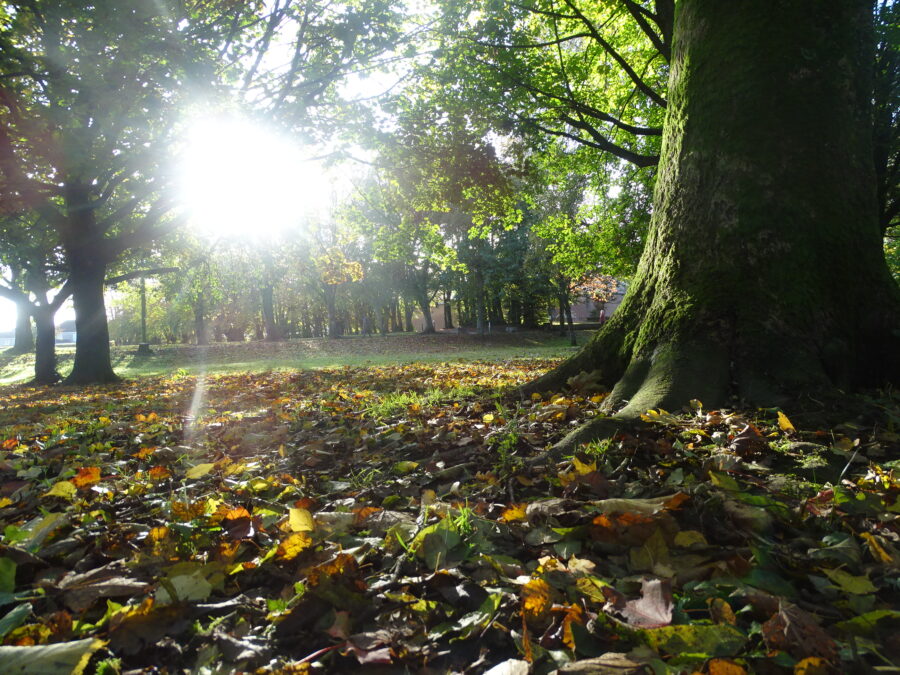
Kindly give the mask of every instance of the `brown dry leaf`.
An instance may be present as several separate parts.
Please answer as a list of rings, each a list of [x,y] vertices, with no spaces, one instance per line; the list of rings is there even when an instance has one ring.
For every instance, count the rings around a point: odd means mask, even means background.
[[[101,471],[100,467],[82,467],[70,481],[78,488],[81,488],[92,485],[100,481],[101,477]]]
[[[245,539],[252,538],[255,534],[260,519],[252,517],[245,507],[238,507],[226,512],[221,524],[229,536],[233,539]]]
[[[173,518],[181,522],[187,522],[203,516],[206,511],[206,503],[201,501],[192,502],[172,501],[171,506],[172,514]]]
[[[296,532],[288,537],[280,543],[275,554],[279,559],[287,561],[292,560],[305,550],[311,547],[313,542],[311,537],[305,532]]]
[[[813,615],[786,601],[781,601],[778,612],[762,625],[762,633],[767,646],[771,650],[778,649],[787,651],[796,658],[804,658],[810,656],[818,656],[830,661],[837,658],[838,653],[836,644],[818,624]]]
[[[526,621],[530,623],[540,623],[549,615],[552,607],[552,589],[547,582],[542,579],[532,579],[525,584],[521,590],[522,614]]]
[[[334,559],[313,568],[308,575],[308,584],[313,587],[321,585],[327,580],[339,577],[355,581],[359,580],[362,584],[359,588],[364,591],[365,585],[359,578],[359,566],[354,556],[340,552]]]
[[[153,598],[147,597],[140,605],[124,608],[110,617],[109,628],[111,649],[131,655],[135,654],[147,645],[153,644],[166,635],[174,636],[186,629],[190,624],[189,616],[176,604],[155,608]]]
[[[641,544],[651,537],[657,529],[657,521],[656,517],[635,513],[624,513],[600,514],[593,519],[590,532],[593,539],[606,543],[615,543],[627,546],[636,546]]]

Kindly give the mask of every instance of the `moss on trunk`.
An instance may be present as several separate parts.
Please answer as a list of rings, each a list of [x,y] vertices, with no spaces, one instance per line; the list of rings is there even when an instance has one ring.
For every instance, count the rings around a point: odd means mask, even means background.
[[[808,3],[786,2],[723,3],[719,0],[682,0],[678,6],[663,147],[650,233],[634,282],[617,313],[580,354],[526,389],[530,391],[558,388],[577,372],[599,370],[613,387],[608,406],[623,416],[634,416],[653,406],[676,408],[697,397],[710,407],[733,403],[768,404],[831,387],[847,388],[896,382],[900,371],[900,297],[884,263],[879,232],[870,136],[871,13],[868,3],[857,0],[824,0],[811,11]]]

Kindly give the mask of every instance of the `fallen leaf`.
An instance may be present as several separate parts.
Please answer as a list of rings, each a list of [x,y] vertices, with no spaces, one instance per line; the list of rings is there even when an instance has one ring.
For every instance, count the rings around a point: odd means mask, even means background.
[[[527,622],[537,624],[543,622],[549,615],[552,605],[552,588],[542,579],[533,579],[524,584],[521,590],[521,612]]]
[[[84,467],[78,470],[77,474],[72,478],[71,482],[78,488],[87,487],[100,481],[101,475],[101,468],[96,466],[94,467]]]
[[[793,425],[787,416],[782,412],[778,410],[778,422],[779,428],[783,431],[787,433],[793,433],[796,431]]]
[[[21,674],[46,675],[82,675],[92,655],[107,644],[105,641],[93,638],[87,638],[80,640],[55,644],[20,647],[16,646],[0,646],[0,671],[9,675]]]
[[[314,531],[315,527],[313,516],[308,509],[293,507],[289,509],[289,527],[292,532],[310,532]]]
[[[637,600],[628,601],[621,613],[629,624],[643,628],[652,628],[665,626],[671,623],[672,615],[672,601],[671,584],[670,580],[650,579],[645,578],[642,583],[642,597]]]
[[[279,559],[287,561],[292,560],[305,550],[311,547],[313,542],[311,537],[305,532],[296,532],[288,537],[280,543],[277,549],[276,555]]]
[[[77,489],[74,483],[66,480],[62,480],[55,483],[48,492],[44,493],[44,497],[57,497],[69,500],[74,499],[77,494]]]
[[[185,477],[188,479],[196,479],[206,475],[215,467],[215,463],[201,463],[192,467],[185,472]]]

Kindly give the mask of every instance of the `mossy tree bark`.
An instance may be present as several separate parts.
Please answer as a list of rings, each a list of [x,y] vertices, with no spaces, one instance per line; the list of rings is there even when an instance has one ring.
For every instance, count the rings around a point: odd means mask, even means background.
[[[598,370],[613,387],[607,407],[628,418],[653,407],[677,408],[696,397],[709,407],[732,403],[771,404],[828,388],[849,388],[896,382],[900,373],[900,295],[883,262],[871,146],[871,6],[863,0],[822,0],[812,12],[809,3],[770,1],[731,3],[718,0],[681,0],[677,9],[667,112],[651,228],[636,276],[621,307],[582,352],[527,387],[526,391],[558,390],[575,373]]]

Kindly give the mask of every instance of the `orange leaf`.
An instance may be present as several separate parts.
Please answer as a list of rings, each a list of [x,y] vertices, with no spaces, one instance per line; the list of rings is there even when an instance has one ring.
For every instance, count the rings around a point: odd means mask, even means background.
[[[523,586],[521,591],[522,611],[523,617],[529,622],[538,622],[542,620],[549,614],[552,607],[552,590],[548,583],[541,579],[532,579]]]
[[[664,503],[665,508],[669,510],[674,510],[680,508],[682,504],[690,499],[689,495],[683,492],[679,492],[674,495]]]
[[[721,658],[714,658],[708,662],[708,669],[709,675],[746,675],[746,669],[733,661]]]
[[[82,467],[70,481],[78,488],[89,486],[100,481],[100,476],[101,472],[100,467]]]
[[[563,620],[563,642],[569,649],[574,651],[576,647],[575,640],[572,628],[573,622],[584,626],[584,613],[582,608],[577,605],[573,604],[566,608]]]
[[[156,451],[157,447],[141,447],[138,452],[132,454],[132,458],[133,457],[140,459],[146,459],[152,455]]]
[[[355,524],[362,524],[368,517],[383,510],[382,507],[366,506],[351,509],[355,516]]]
[[[152,468],[148,471],[148,475],[152,480],[157,481],[163,480],[172,476],[170,470],[166,467],[161,465],[157,465]]]
[[[311,511],[316,509],[317,505],[317,501],[313,498],[308,497],[304,497],[294,502],[294,507],[306,509]]]

